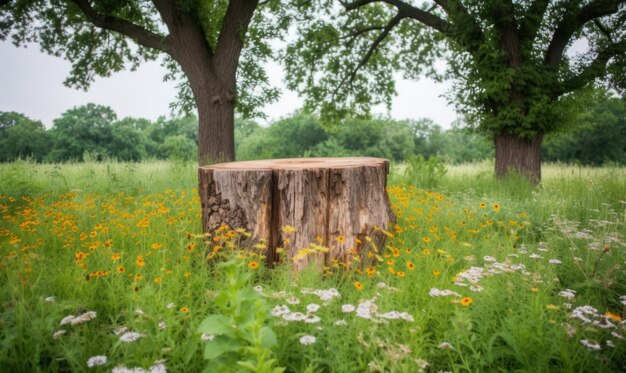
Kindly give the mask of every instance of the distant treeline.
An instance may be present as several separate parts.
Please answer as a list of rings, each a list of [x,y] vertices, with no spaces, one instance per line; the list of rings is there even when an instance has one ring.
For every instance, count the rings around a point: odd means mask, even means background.
[[[401,161],[413,155],[433,156],[450,163],[474,162],[493,158],[494,149],[491,141],[484,136],[464,127],[458,122],[446,131],[429,119],[401,121],[381,118],[367,119],[346,119],[342,124],[324,125],[317,117],[303,113],[297,113],[264,126],[248,120],[237,120],[235,132],[237,158],[241,160],[309,156],[375,156]],[[124,161],[139,161],[149,159],[193,160],[197,158],[198,126],[196,117],[190,116],[168,119],[161,117],[155,121],[133,118],[118,119],[112,108],[93,104],[88,104],[67,111],[53,121],[53,127],[47,130],[42,123],[15,112],[0,112],[0,163],[28,158],[40,162],[57,162],[114,159]],[[621,99],[601,94],[595,96],[581,112],[571,130],[544,139],[543,160],[594,165],[599,165],[609,162],[626,164],[626,103]]]

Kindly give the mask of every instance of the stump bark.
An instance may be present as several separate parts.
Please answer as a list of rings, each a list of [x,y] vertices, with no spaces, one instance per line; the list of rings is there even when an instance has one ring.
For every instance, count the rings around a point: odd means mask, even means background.
[[[211,233],[224,224],[232,228],[243,228],[252,233],[251,240],[265,240],[268,244],[267,260],[270,264],[277,260],[276,248],[283,247],[288,260],[293,260],[296,270],[300,270],[312,261],[321,266],[334,259],[348,264],[369,240],[382,244],[384,237],[381,230],[389,227],[394,219],[386,190],[389,162],[382,158],[354,158],[309,158],[250,161],[215,164],[199,168],[199,192],[202,204],[203,231]],[[329,248],[328,252],[317,252],[307,255],[298,255],[303,248],[307,248],[312,242]],[[285,226],[295,227],[295,232],[285,232]]]

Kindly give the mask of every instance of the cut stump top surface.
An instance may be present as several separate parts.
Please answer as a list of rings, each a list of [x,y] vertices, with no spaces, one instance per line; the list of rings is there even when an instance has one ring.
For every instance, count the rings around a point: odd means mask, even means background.
[[[385,164],[389,161],[383,158],[365,157],[321,158],[290,158],[265,160],[243,161],[220,163],[200,167],[204,169],[221,170],[260,170],[291,169],[296,170],[303,169],[329,169],[348,168],[368,166],[380,166]]]

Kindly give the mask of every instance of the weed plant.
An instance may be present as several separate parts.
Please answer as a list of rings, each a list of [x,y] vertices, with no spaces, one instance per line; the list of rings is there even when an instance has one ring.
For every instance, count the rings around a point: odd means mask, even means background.
[[[626,257],[625,252],[626,170],[618,167],[592,169],[557,165],[545,165],[542,184],[536,188],[515,177],[500,183],[492,179],[490,164],[451,166],[437,181],[437,189],[421,189],[411,184],[401,170],[392,173],[388,190],[397,220],[385,233],[385,246],[370,247],[351,263],[330,262],[321,271],[311,267],[296,275],[287,261],[273,269],[264,268],[263,243],[248,244],[247,231],[227,226],[212,235],[202,234],[194,164],[160,162],[132,164],[109,162],[43,166],[21,161],[0,166],[0,368],[1,372],[68,371],[160,372],[243,371],[329,372],[506,371],[551,372],[555,371],[624,372],[626,357]]]

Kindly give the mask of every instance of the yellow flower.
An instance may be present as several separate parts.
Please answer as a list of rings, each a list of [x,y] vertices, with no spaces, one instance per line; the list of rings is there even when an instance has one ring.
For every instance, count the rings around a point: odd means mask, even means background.
[[[141,267],[143,267],[145,264],[143,257],[144,256],[138,255],[140,256],[137,256],[136,264]]]
[[[160,283],[162,282],[162,278],[160,277],[156,277],[158,278],[154,278],[153,281],[155,283]]]
[[[414,270],[415,268],[415,264],[409,261],[409,262],[406,263],[407,268],[410,270]]]
[[[118,253],[114,253],[111,257],[112,262],[113,261],[116,261],[120,259],[121,257],[122,256]]]
[[[605,316],[615,321],[620,322],[622,321],[622,317],[620,315],[612,313],[612,312],[607,311],[605,314]]]
[[[282,232],[285,234],[288,234],[296,232],[296,228],[292,226],[288,225],[287,225],[282,228]]]
[[[151,248],[157,250],[161,248],[163,246],[162,243],[156,242],[158,243],[153,243],[151,246]]]
[[[465,307],[467,307],[473,303],[473,299],[470,297],[465,297],[461,299],[461,304]]]
[[[551,310],[558,310],[559,308],[560,307],[552,304],[550,304],[546,306],[546,309]]]
[[[428,243],[432,240],[428,237],[423,237],[422,239],[424,243]]]
[[[354,285],[357,290],[361,290],[363,288],[363,284],[358,281],[354,281]]]
[[[536,293],[540,290],[536,287],[532,287],[531,290],[531,292]]]
[[[191,273],[189,272],[185,272],[183,276],[186,278],[189,278],[191,275]]]
[[[500,205],[498,204],[493,204],[492,209],[493,207],[493,210],[497,212],[500,211]]]
[[[397,276],[402,278],[405,277],[406,273],[402,271],[397,271],[396,273],[396,277]]]
[[[345,241],[345,237],[343,235],[339,235],[336,239],[339,243],[343,243]]]
[[[433,270],[432,273],[434,276],[438,276],[442,273],[438,270]]]
[[[482,208],[486,207],[486,203],[482,202],[479,204],[480,208]]]
[[[125,272],[125,267],[122,265],[121,265],[117,267],[117,273],[121,273],[120,274]]]
[[[422,252],[423,255],[429,255],[430,253],[431,252],[427,249],[424,249]]]
[[[187,307],[181,307],[180,310],[180,312],[185,313],[189,313],[190,311],[191,310]]]
[[[191,252],[195,250],[196,245],[195,242],[192,242],[187,245],[187,251]]]
[[[248,267],[252,269],[257,269],[259,267],[259,263],[256,261],[252,261],[248,263]]]

